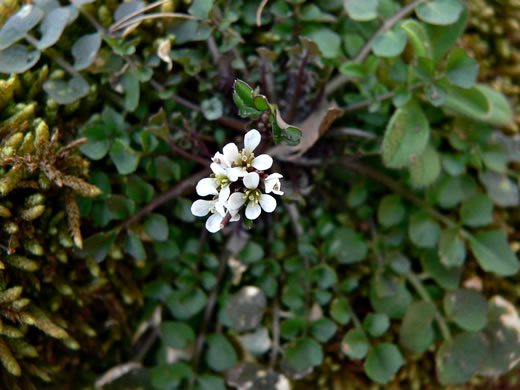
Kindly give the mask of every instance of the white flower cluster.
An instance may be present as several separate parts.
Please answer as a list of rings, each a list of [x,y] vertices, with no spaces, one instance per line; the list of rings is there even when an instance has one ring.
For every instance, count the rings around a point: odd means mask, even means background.
[[[261,141],[261,134],[253,128],[244,136],[244,147],[240,152],[236,144],[230,143],[224,146],[222,154],[218,151],[212,159],[211,169],[213,173],[211,177],[200,180],[196,187],[197,194],[202,197],[212,195],[214,197],[210,200],[199,199],[192,204],[191,211],[195,216],[203,217],[211,213],[206,222],[206,229],[212,233],[219,231],[227,222],[239,221],[241,211],[245,205],[245,216],[251,220],[258,218],[262,209],[268,213],[273,212],[277,204],[275,198],[268,193],[283,195],[280,182],[281,175],[277,173],[268,175],[263,172],[271,167],[274,161],[269,155],[263,154],[256,157],[253,152]]]

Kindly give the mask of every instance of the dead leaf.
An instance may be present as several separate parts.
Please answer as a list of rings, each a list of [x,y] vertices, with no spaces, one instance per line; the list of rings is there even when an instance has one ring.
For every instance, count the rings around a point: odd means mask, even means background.
[[[272,148],[267,152],[272,156],[283,156],[290,160],[295,159],[301,156],[311,148],[327,131],[335,120],[343,115],[343,110],[336,105],[335,103],[331,104],[325,100],[323,100],[318,108],[308,117],[302,122],[294,126],[298,128],[302,131],[302,135],[301,142],[296,146],[279,145]]]

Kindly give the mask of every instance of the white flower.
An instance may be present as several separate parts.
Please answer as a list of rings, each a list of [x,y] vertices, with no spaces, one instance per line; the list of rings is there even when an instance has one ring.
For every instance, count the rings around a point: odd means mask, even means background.
[[[205,225],[207,230],[212,233],[219,231],[222,227],[221,225],[226,213],[222,203],[217,200],[212,200],[210,201],[199,199],[192,204],[191,209],[192,214],[196,216],[201,217],[205,216],[211,212],[212,214],[207,220]]]
[[[275,198],[270,195],[264,194],[258,188],[260,180],[258,173],[254,172],[249,172],[244,177],[243,182],[247,190],[245,193],[240,192],[236,192],[231,195],[228,200],[227,206],[232,215],[236,215],[242,206],[247,203],[245,214],[248,219],[253,220],[259,217],[262,209],[268,213],[273,212],[277,205]]]
[[[264,179],[265,191],[266,193],[270,193],[272,192],[277,195],[283,195],[283,191],[280,190],[281,187],[280,178],[284,178],[281,174],[277,173],[273,173],[268,176]]]
[[[256,129],[252,129],[244,136],[244,148],[240,152],[235,143],[230,143],[224,146],[223,151],[224,159],[234,168],[237,175],[245,176],[247,169],[252,167],[260,171],[270,169],[273,163],[272,157],[266,154],[263,154],[256,157],[253,152],[260,143],[261,141],[261,135]],[[242,174],[235,168],[242,168]]]

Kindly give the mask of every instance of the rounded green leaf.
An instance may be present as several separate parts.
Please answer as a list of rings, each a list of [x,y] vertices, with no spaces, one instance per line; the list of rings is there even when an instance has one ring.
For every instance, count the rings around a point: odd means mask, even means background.
[[[215,97],[211,97],[213,98],[206,99],[202,101],[201,106],[202,112],[204,116],[207,120],[211,121],[215,120],[219,118],[223,115],[223,107],[222,103],[219,98]]]
[[[396,195],[386,195],[381,201],[378,208],[378,214],[377,214],[379,223],[385,227],[390,227],[399,224],[403,219],[405,215],[405,210],[404,206],[401,201],[400,197]]]
[[[346,298],[338,297],[333,300],[331,304],[330,313],[332,318],[340,324],[345,325],[349,323],[351,319],[350,304]]]
[[[107,205],[110,212],[113,218],[118,219],[124,219],[129,217],[134,214],[135,210],[135,202],[127,197],[120,195],[110,195],[107,199]]]
[[[57,7],[50,11],[45,17],[43,21],[40,26],[40,30],[42,34],[41,38],[36,46],[38,49],[42,50],[47,48],[53,45],[57,42],[66,26],[68,24],[71,13],[69,7]]]
[[[329,341],[335,334],[337,330],[337,325],[331,320],[327,318],[321,318],[311,324],[311,333],[313,337],[321,343],[325,343]]]
[[[449,54],[446,71],[446,75],[449,82],[462,88],[471,88],[475,82],[479,71],[479,65],[475,60],[468,56],[465,50],[460,48],[456,48]]]
[[[463,202],[460,212],[460,216],[462,223],[468,226],[475,227],[485,226],[491,223],[493,219],[493,201],[487,196],[483,194],[478,194]]]
[[[465,29],[466,25],[468,12],[466,7],[463,7],[461,14],[456,22],[452,24],[444,26],[426,24],[425,27],[429,36],[431,43],[433,58],[436,61],[440,61],[447,52],[454,47],[455,43]]]
[[[378,345],[370,351],[364,365],[365,371],[369,378],[380,384],[385,384],[389,382],[393,375],[397,374],[403,363],[403,358],[398,348],[392,344],[384,343]]]
[[[343,74],[350,77],[357,78],[361,78],[365,76],[366,72],[363,65],[357,62],[346,62],[339,67],[339,71]]]
[[[417,158],[411,159],[408,167],[409,169],[411,182],[414,187],[419,188],[426,187],[434,183],[440,174],[441,170],[439,155],[436,149],[432,145],[428,144],[421,154]]]
[[[0,50],[7,48],[20,39],[40,21],[44,17],[44,12],[37,6],[30,4],[24,4],[18,12],[10,17],[3,25],[0,31]],[[5,8],[3,12],[6,12]]]
[[[376,337],[380,337],[388,330],[390,326],[390,322],[389,318],[386,314],[382,313],[369,313],[365,318],[363,322],[364,327],[371,336]]]
[[[333,268],[326,265],[319,265],[311,270],[311,277],[312,281],[316,283],[321,289],[327,289],[333,287],[337,282],[337,276],[335,271]]]
[[[189,379],[192,374],[191,368],[187,364],[183,363],[177,363],[172,365],[168,364],[164,364],[158,365],[154,367],[150,370],[150,380],[155,389],[161,390],[168,389],[174,389],[180,384],[183,379]]]
[[[71,49],[71,53],[75,60],[74,65],[74,69],[78,70],[82,70],[90,66],[94,61],[101,44],[102,39],[100,34],[97,32],[85,35],[78,39],[74,44]]]
[[[226,387],[223,379],[219,377],[211,375],[205,374],[206,375],[201,375],[197,377],[197,381],[198,385],[199,385],[198,390],[226,390]]]
[[[161,323],[160,328],[162,339],[165,345],[172,348],[177,349],[184,349],[186,346],[194,341],[196,336],[192,328],[188,325],[184,323],[180,322],[169,321],[165,321]]]
[[[290,367],[298,371],[304,371],[308,369],[321,364],[323,360],[323,352],[320,344],[312,339],[307,337],[298,340],[290,344],[285,350],[285,357]]]
[[[445,209],[455,208],[463,199],[464,195],[462,184],[463,184],[460,176],[443,176],[436,184],[435,189],[436,199],[439,206]]]
[[[206,354],[206,361],[209,367],[215,371],[220,372],[228,370],[236,365],[238,358],[235,350],[233,346],[223,334],[214,334],[207,337],[208,348]]]
[[[351,19],[359,21],[366,21],[374,19],[377,17],[378,3],[380,2],[377,0],[345,0],[344,3],[345,9]]]
[[[126,111],[131,112],[135,111],[139,103],[140,95],[140,86],[137,72],[131,71],[126,71],[121,78],[121,84],[125,92],[124,105]]]
[[[167,240],[169,231],[167,220],[163,215],[157,214],[151,214],[146,220],[144,224],[144,232],[148,235],[153,239],[157,241],[163,241]]]
[[[17,44],[9,47],[7,49],[0,51],[0,73],[22,73],[26,71],[36,64],[40,57],[40,53],[38,50],[30,51],[26,46]]]
[[[459,237],[459,228],[448,228],[443,230],[440,237],[439,246],[439,254],[441,262],[448,267],[460,266],[464,263],[466,256],[466,251],[464,242]]]
[[[394,319],[402,318],[405,314],[409,305],[412,301],[412,297],[405,285],[401,282],[395,285],[395,290],[392,295],[382,296],[377,291],[382,289],[377,287],[379,282],[380,284],[379,278],[373,277],[370,285],[370,289],[369,293],[370,297],[370,302],[373,308],[378,312],[383,313]]]
[[[339,263],[348,264],[356,263],[362,261],[367,255],[368,251],[368,247],[366,243],[359,234],[350,228],[338,228],[329,242],[328,250],[328,254],[337,258]]]
[[[379,34],[374,38],[372,46],[372,50],[375,55],[382,57],[395,57],[401,54],[406,46],[407,42],[407,33],[399,27],[396,26],[392,29]]]
[[[120,140],[118,138],[113,144],[110,150],[110,155],[112,162],[116,165],[117,170],[120,174],[125,175],[132,173],[136,170],[139,160],[139,155],[132,149],[127,145]]]
[[[425,22],[435,25],[447,25],[455,23],[458,19],[464,7],[458,0],[431,0],[419,3],[415,9],[418,17]]]
[[[436,364],[437,378],[442,385],[452,385],[463,384],[469,380],[477,370],[486,357],[488,348],[488,344],[484,336],[480,333],[475,333],[465,332],[457,335],[453,340],[444,341],[436,353]]]
[[[417,246],[421,248],[433,248],[438,242],[440,235],[440,228],[438,224],[432,220],[426,211],[421,211],[411,216],[408,231],[410,240]]]
[[[189,11],[192,15],[198,19],[204,19],[208,18],[210,12],[213,6],[213,0],[194,0],[192,4],[189,9]]]
[[[457,289],[446,294],[443,301],[445,313],[450,320],[454,322],[463,329],[469,331],[479,331],[486,326],[488,314],[488,306],[486,300],[482,294],[475,290],[469,289]]]
[[[306,320],[299,318],[291,318],[282,322],[280,328],[280,332],[282,337],[288,340],[292,340],[299,336],[305,329],[307,325]]]
[[[134,233],[128,233],[125,240],[125,244],[124,251],[130,255],[137,260],[146,260],[146,252],[140,238]]]
[[[103,158],[107,153],[110,147],[110,141],[105,133],[104,127],[100,126],[93,125],[92,127],[88,127],[81,132],[81,137],[86,137],[88,141],[80,147],[80,151],[84,154],[90,159],[95,160],[99,160]]]
[[[181,320],[189,319],[200,312],[205,307],[207,300],[206,294],[200,288],[196,288],[185,291],[176,291],[169,296],[166,300],[166,305],[174,317]]]
[[[427,273],[435,280],[438,285],[445,289],[453,289],[459,286],[462,273],[462,267],[458,267],[454,266],[448,267],[441,262],[438,252],[439,251],[431,249],[433,250],[427,250],[421,257],[422,264]]]
[[[430,133],[429,123],[420,106],[415,102],[410,102],[405,106],[398,109],[392,117],[387,127],[384,137],[382,147],[382,155],[384,164],[388,167],[393,168],[401,168],[409,164],[412,159],[418,157],[427,146]]]
[[[510,207],[517,206],[520,202],[520,193],[518,184],[507,176],[487,169],[485,172],[479,172],[479,178],[483,185],[484,184],[487,193],[496,205],[503,207]]]
[[[322,53],[323,57],[328,58],[336,58],[340,55],[341,43],[341,39],[337,32],[328,28],[322,27],[304,34],[306,37],[314,41],[318,46]]]
[[[416,302],[409,306],[400,328],[399,337],[400,344],[405,348],[416,353],[424,353],[434,341],[434,330],[432,324],[436,311],[435,305],[431,302],[422,301],[420,302]]]
[[[86,80],[80,76],[73,76],[69,81],[53,79],[48,80],[43,84],[43,88],[48,95],[58,104],[69,104],[87,95],[89,91],[89,86]]]
[[[494,273],[501,276],[510,276],[516,274],[519,268],[518,259],[511,249],[507,238],[504,232],[499,230],[484,232],[474,235],[470,235],[469,240],[471,249],[479,264],[485,271]]]
[[[411,19],[402,23],[401,26],[407,33],[414,48],[416,57],[426,57],[431,58],[432,54],[432,48],[431,44],[430,39],[423,25],[423,24]]]
[[[355,328],[348,331],[344,337],[342,341],[341,346],[343,353],[351,359],[356,360],[360,360],[364,358],[368,352],[370,345],[368,340],[364,332],[360,329]]]

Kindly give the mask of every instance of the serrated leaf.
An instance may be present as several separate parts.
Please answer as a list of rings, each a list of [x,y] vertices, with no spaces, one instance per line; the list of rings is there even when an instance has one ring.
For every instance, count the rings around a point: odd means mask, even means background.
[[[488,347],[486,340],[481,333],[475,333],[465,332],[457,335],[454,339],[443,342],[436,354],[436,364],[437,378],[442,385],[452,385],[463,384],[469,380],[477,370],[485,358],[487,353]]]
[[[85,69],[91,65],[94,61],[96,57],[98,51],[101,45],[102,38],[100,33],[96,32],[96,33],[84,35],[75,42],[71,49],[72,56],[74,57],[74,69],[79,70]]]
[[[478,234],[469,236],[469,241],[471,249],[481,267],[486,271],[502,276],[510,276],[517,273],[519,266],[518,259],[511,249],[507,238],[503,231],[497,230],[484,232]]]
[[[387,384],[391,379],[400,369],[403,363],[403,359],[399,350],[395,345],[386,343],[378,344],[378,345],[370,351],[364,364],[365,371],[368,377],[379,384]]]
[[[410,305],[402,322],[399,334],[399,343],[405,348],[416,353],[424,353],[434,341],[434,330],[432,324],[436,311],[435,305],[431,302],[421,301]]]
[[[382,153],[383,161],[387,167],[394,168],[401,168],[409,164],[412,158],[419,156],[423,151],[427,145],[430,133],[429,123],[420,106],[416,102],[411,102],[405,106],[396,110],[387,127],[384,137],[382,147]]]
[[[488,306],[486,300],[482,294],[475,290],[471,289],[457,289],[446,294],[443,301],[444,309],[446,316],[464,330],[471,331],[478,331],[484,328],[487,324],[488,310]]]
[[[26,46],[17,44],[9,47],[7,49],[0,51],[0,73],[4,73],[8,74],[13,73],[22,73],[28,70],[36,64],[40,57],[40,53],[38,50],[30,51]]]
[[[434,183],[440,174],[441,169],[439,156],[436,149],[432,145],[428,144],[421,154],[416,158],[411,160],[409,165],[410,177],[413,187],[420,188],[426,187]]]
[[[43,84],[43,88],[48,95],[58,104],[70,104],[87,95],[89,91],[89,86],[86,80],[80,76],[73,76],[69,81],[52,79],[48,80]]]
[[[19,40],[41,20],[44,16],[44,12],[37,6],[30,4],[25,4],[17,13],[12,16],[5,22],[0,31],[0,50],[6,49],[14,43]]]
[[[458,0],[431,0],[419,3],[415,9],[417,16],[422,20],[428,23],[436,25],[449,25],[455,23],[458,19],[464,7]]]

